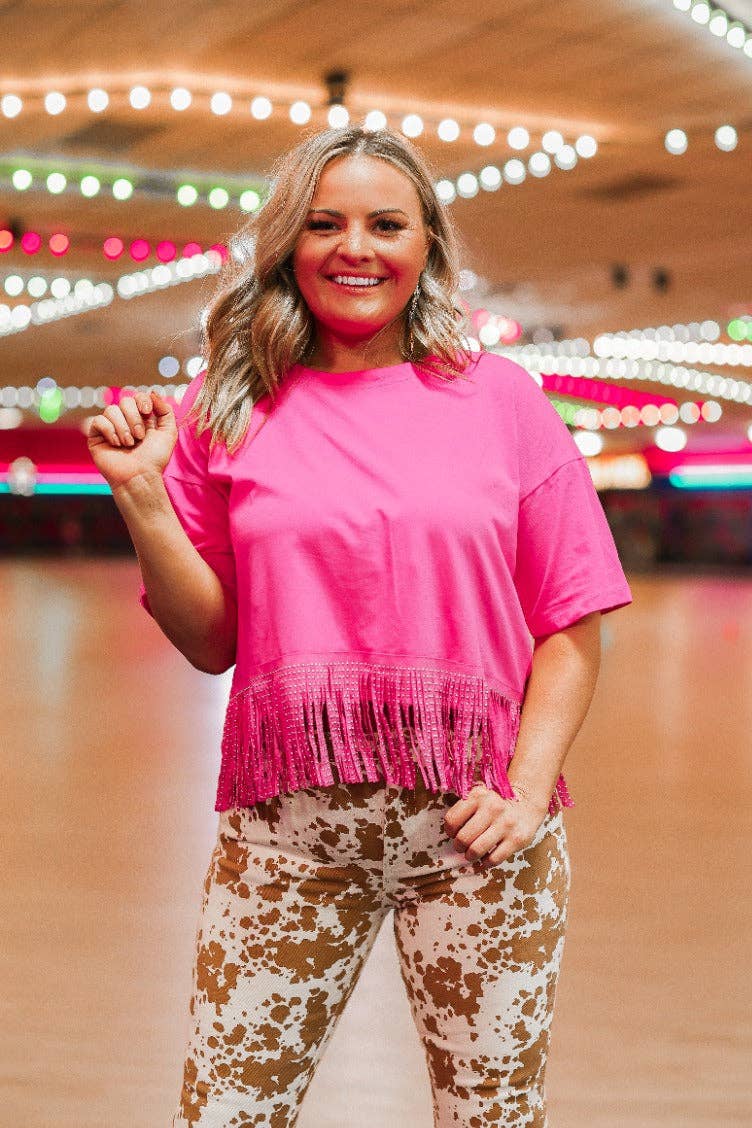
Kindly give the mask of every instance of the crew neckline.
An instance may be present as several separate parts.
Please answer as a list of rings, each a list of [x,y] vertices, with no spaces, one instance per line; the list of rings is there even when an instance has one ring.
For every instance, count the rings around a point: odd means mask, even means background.
[[[329,386],[376,386],[406,380],[416,375],[412,362],[405,361],[397,364],[338,372],[315,369],[302,364],[296,364],[290,372],[296,376],[307,378]]]

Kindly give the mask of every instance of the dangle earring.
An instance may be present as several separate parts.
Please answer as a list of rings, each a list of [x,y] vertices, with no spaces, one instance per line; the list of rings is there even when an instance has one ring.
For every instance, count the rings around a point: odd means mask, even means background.
[[[409,304],[408,315],[408,321],[410,325],[412,325],[419,301],[421,288],[419,280],[413,293]]]
[[[408,349],[411,357],[414,351],[414,341],[413,324],[416,314],[421,292],[421,283],[419,278],[418,282],[409,302],[407,319],[408,333]]]

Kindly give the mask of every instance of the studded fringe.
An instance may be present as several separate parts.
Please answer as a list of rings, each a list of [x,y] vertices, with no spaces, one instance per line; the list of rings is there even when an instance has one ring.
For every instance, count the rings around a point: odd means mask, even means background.
[[[248,686],[231,697],[226,712],[222,742],[222,759],[215,810],[222,811],[234,806],[249,806],[284,792],[342,782],[385,781],[388,785],[412,788],[416,785],[416,764],[427,790],[452,792],[464,798],[474,783],[480,782],[507,798],[516,797],[506,773],[519,730],[521,705],[489,687],[482,677],[428,667],[398,666],[350,660],[288,664],[254,677]],[[561,774],[549,804],[550,813],[574,804]]]

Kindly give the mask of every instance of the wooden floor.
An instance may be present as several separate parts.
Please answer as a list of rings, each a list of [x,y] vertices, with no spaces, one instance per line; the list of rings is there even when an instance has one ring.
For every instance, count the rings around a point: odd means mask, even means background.
[[[168,1128],[179,1086],[200,888],[217,828],[213,803],[222,715],[230,674],[218,678],[196,672],[170,645],[136,602],[138,574],[131,560],[29,561],[0,561],[0,640],[3,656],[2,741],[4,868],[0,920],[2,954],[1,1128]],[[595,702],[567,762],[566,776],[577,805],[565,814],[573,868],[572,901],[548,1069],[550,1128],[684,1128],[752,1123],[752,577],[631,577],[635,603],[603,620],[604,656]],[[311,1086],[299,1128],[432,1128],[427,1074],[399,980],[388,921]]]

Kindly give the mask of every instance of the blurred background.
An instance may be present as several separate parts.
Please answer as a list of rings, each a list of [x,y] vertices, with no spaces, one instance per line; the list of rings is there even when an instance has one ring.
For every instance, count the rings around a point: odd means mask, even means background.
[[[601,2],[394,0],[359,7],[336,0],[260,0],[256,4],[21,0],[0,9],[0,591],[3,664],[3,818],[10,842],[1,929],[7,962],[0,1123],[25,1128],[141,1128],[167,1124],[178,1089],[199,889],[217,825],[212,803],[228,675],[212,678],[191,668],[137,605],[138,570],[127,530],[86,449],[86,420],[130,390],[155,387],[177,403],[201,364],[201,316],[244,219],[263,204],[272,160],[308,132],[353,121],[397,129],[414,140],[435,168],[437,189],[464,241],[461,288],[477,346],[512,357],[539,380],[585,455],[636,598],[633,606],[603,620],[604,663],[593,707],[570,755],[567,776],[577,806],[567,816],[574,870],[570,929],[548,1070],[552,1127],[752,1124],[749,938],[752,595],[752,1],[608,0]],[[382,937],[310,1091],[302,1128],[430,1126],[427,1078],[388,938]]]

